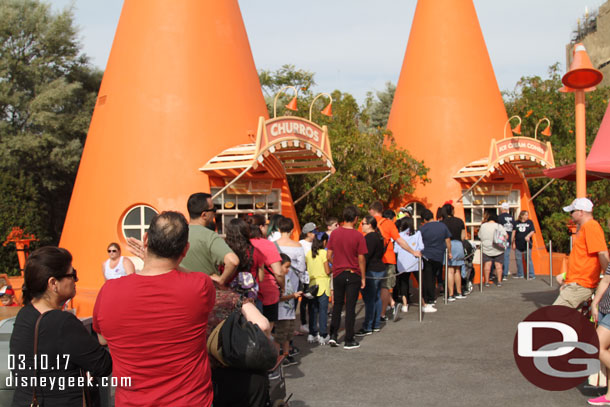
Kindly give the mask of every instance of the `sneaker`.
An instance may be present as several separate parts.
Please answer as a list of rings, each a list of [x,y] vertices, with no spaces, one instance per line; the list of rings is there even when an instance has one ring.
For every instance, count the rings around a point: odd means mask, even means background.
[[[407,313],[408,311],[408,305],[402,305],[401,309],[403,313]]]
[[[502,287],[502,283],[497,283],[497,285],[496,283],[497,287]]]
[[[536,278],[536,276],[530,276],[529,279],[531,280],[535,280]]]
[[[588,400],[588,404],[593,405],[610,405],[610,400],[607,399],[605,395],[602,395],[602,396],[595,398],[593,398]]]
[[[374,332],[371,330],[366,330],[363,328],[354,334],[357,336],[361,336],[359,337],[370,335]]]
[[[319,342],[319,338],[320,338],[318,334],[315,335],[309,334],[307,338],[307,342],[310,343],[315,343]]]
[[[294,357],[289,355],[290,356],[286,356],[282,362],[282,366],[285,367],[287,367],[295,365],[298,363],[295,359]]]
[[[355,349],[359,347],[360,347],[360,345],[357,341],[353,340],[351,341],[346,341],[344,345],[344,349]]]
[[[318,336],[318,341],[319,345],[324,346],[328,344],[330,339],[331,338],[327,335],[325,336]]]
[[[337,338],[331,336],[328,342],[331,347],[338,347]]]
[[[380,332],[381,329],[379,328],[373,328],[373,332],[375,333]]]
[[[306,324],[302,324],[304,325],[301,325],[299,330],[304,333],[309,333],[309,329],[307,325]]]
[[[268,379],[271,380],[279,379],[280,377],[280,373],[279,369],[276,369],[276,370],[268,374]]]
[[[525,277],[523,276],[518,276],[520,275],[513,277],[516,279],[522,279]]]
[[[396,303],[393,310],[394,314],[394,319],[396,319],[396,317],[399,313],[399,311],[402,307],[402,304],[400,303]]]
[[[455,297],[457,299],[463,299],[467,298],[466,296],[461,294],[462,293],[458,293]]]
[[[427,313],[432,313],[437,312],[437,310],[433,305],[429,304],[427,304],[422,308],[422,312]]]
[[[289,356],[293,357],[294,356],[298,355],[300,352],[299,348],[295,347],[297,346],[292,346],[289,350]]]
[[[448,302],[454,302],[456,300],[455,296],[449,296],[448,298]]]
[[[388,317],[386,316],[380,316],[380,321],[385,322],[389,321],[388,320]]]
[[[484,286],[486,287],[490,287],[490,283],[485,283]]]
[[[508,281],[508,277],[507,276],[503,276],[502,281]]]

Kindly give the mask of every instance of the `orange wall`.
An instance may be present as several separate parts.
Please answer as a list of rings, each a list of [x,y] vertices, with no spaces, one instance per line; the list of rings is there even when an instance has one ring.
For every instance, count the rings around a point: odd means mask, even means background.
[[[452,177],[464,166],[471,162],[488,156],[492,138],[500,139],[507,116],[472,0],[444,0],[440,6],[437,0],[419,0],[417,6],[388,124],[399,145],[409,151],[413,157],[424,162],[430,169],[428,176],[433,182],[425,186],[418,186],[413,197],[434,211],[449,199],[457,200],[461,195],[460,185]]]
[[[208,177],[198,170],[205,162],[228,147],[250,142],[248,134],[255,134],[259,116],[268,116],[237,0],[212,2],[197,0],[168,1],[164,0],[125,0],[84,149],[60,244],[72,252],[75,266],[79,271],[76,303],[80,304],[79,315],[88,315],[97,291],[102,284],[101,264],[107,257],[106,249],[108,242],[120,240],[123,244],[120,222],[125,211],[134,204],[146,203],[158,210],[179,210],[186,214],[186,200],[192,192],[209,191]]]

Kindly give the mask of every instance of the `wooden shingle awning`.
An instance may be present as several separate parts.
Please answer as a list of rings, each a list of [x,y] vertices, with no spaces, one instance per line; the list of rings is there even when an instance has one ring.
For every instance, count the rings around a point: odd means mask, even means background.
[[[208,161],[200,170],[211,175],[234,179],[215,195],[218,195],[232,184],[249,172],[267,171],[272,178],[282,178],[286,175],[321,173],[327,174],[324,180],[335,172],[332,156],[327,127],[318,125],[303,118],[290,116],[265,120],[262,116],[259,120],[256,143],[238,145],[225,150]]]
[[[505,174],[519,175],[525,178],[535,178],[544,177],[543,170],[550,169],[555,167],[551,144],[547,142],[545,143],[529,137],[512,137],[498,141],[492,140],[489,157],[474,161],[459,170],[452,178],[465,182],[478,182],[489,178],[498,170]]]

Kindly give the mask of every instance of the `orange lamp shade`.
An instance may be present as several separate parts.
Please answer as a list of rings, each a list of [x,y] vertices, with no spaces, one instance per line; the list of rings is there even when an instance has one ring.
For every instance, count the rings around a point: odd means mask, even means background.
[[[516,127],[512,129],[512,132],[516,134],[521,135],[521,123],[519,123]]]
[[[321,112],[321,114],[326,115],[324,116],[332,117],[332,103],[331,101]]]
[[[285,107],[290,110],[294,111],[298,111],[297,101],[297,97],[295,96]]]
[[[567,87],[575,89],[583,89],[595,86],[601,82],[603,78],[603,74],[598,70],[594,68],[583,44],[580,43],[575,45],[574,50],[574,56],[569,70],[562,78],[563,84]]]
[[[551,136],[551,131],[550,126],[548,126],[540,133],[543,135],[549,137]]]

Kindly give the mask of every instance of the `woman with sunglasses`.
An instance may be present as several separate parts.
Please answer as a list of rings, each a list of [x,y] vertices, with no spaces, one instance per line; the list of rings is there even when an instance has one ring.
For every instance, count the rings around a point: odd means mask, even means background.
[[[135,267],[132,261],[128,258],[121,256],[121,249],[118,243],[111,242],[107,248],[109,258],[102,264],[102,269],[105,281],[126,276],[135,272]]]
[[[61,311],[63,305],[76,294],[77,271],[72,267],[72,256],[66,249],[48,246],[35,250],[29,257],[25,265],[23,295],[24,306],[17,315],[10,341],[9,367],[16,384],[12,406],[83,407],[83,397],[89,393],[82,385],[87,382],[84,372],[89,371],[93,377],[110,376],[112,369],[112,358],[73,313]]]

